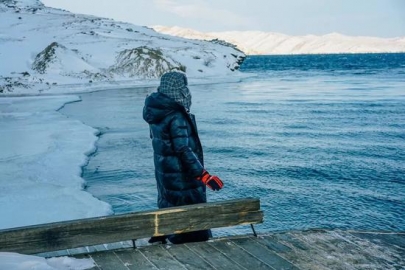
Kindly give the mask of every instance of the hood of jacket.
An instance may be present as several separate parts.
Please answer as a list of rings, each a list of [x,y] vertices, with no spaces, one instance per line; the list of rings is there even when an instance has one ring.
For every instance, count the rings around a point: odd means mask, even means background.
[[[145,104],[143,110],[143,119],[149,124],[154,124],[158,123],[162,120],[168,115],[174,112],[178,111],[182,111],[186,112],[186,109],[175,101],[175,100],[164,94],[158,92],[154,92],[145,99]]]

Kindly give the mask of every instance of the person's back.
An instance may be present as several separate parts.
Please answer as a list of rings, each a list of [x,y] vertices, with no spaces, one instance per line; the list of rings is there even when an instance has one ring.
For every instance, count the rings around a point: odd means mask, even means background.
[[[200,141],[194,116],[189,113],[191,102],[191,95],[187,85],[187,78],[182,72],[168,72],[163,75],[157,92],[153,93],[146,98],[143,113],[144,120],[149,124],[154,154],[155,176],[157,182],[158,196],[158,207],[162,208],[206,202],[206,185],[215,190],[222,189],[223,183],[218,177],[209,175],[204,168],[202,145]],[[181,243],[195,241],[206,241],[211,235],[210,230],[205,230],[183,234],[172,235],[167,238],[173,243]],[[161,241],[165,238],[152,238],[151,242],[157,240]]]

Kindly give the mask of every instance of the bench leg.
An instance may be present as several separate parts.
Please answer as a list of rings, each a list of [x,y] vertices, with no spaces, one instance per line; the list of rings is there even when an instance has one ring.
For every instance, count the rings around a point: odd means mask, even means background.
[[[133,249],[137,249],[136,243],[136,239],[132,239]]]
[[[253,225],[254,224],[250,224],[251,226],[252,232],[253,230],[253,234],[256,238],[257,236],[257,234]]]

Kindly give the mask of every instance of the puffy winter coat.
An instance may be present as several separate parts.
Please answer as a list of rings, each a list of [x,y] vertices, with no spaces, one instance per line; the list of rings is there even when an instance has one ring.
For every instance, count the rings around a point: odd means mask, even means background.
[[[206,186],[200,181],[195,179],[201,175],[204,168],[203,159],[203,152],[196,125],[194,115],[186,112],[185,108],[166,95],[158,92],[156,92],[146,98],[143,113],[143,118],[150,126],[150,132],[154,154],[155,175],[157,183],[158,195],[158,208],[164,208],[174,206],[179,206],[206,202]]]

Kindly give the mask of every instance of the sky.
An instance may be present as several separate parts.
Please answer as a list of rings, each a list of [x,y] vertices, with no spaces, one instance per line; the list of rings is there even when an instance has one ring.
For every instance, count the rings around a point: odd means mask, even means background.
[[[90,14],[128,22],[138,25],[155,26],[153,25],[176,26],[194,29],[202,32],[219,31],[238,31],[253,30],[282,33],[290,35],[305,35],[309,34],[322,35],[335,32],[352,36],[405,37],[405,0],[236,0],[101,0],[41,0],[45,5],[65,9],[77,13]]]

